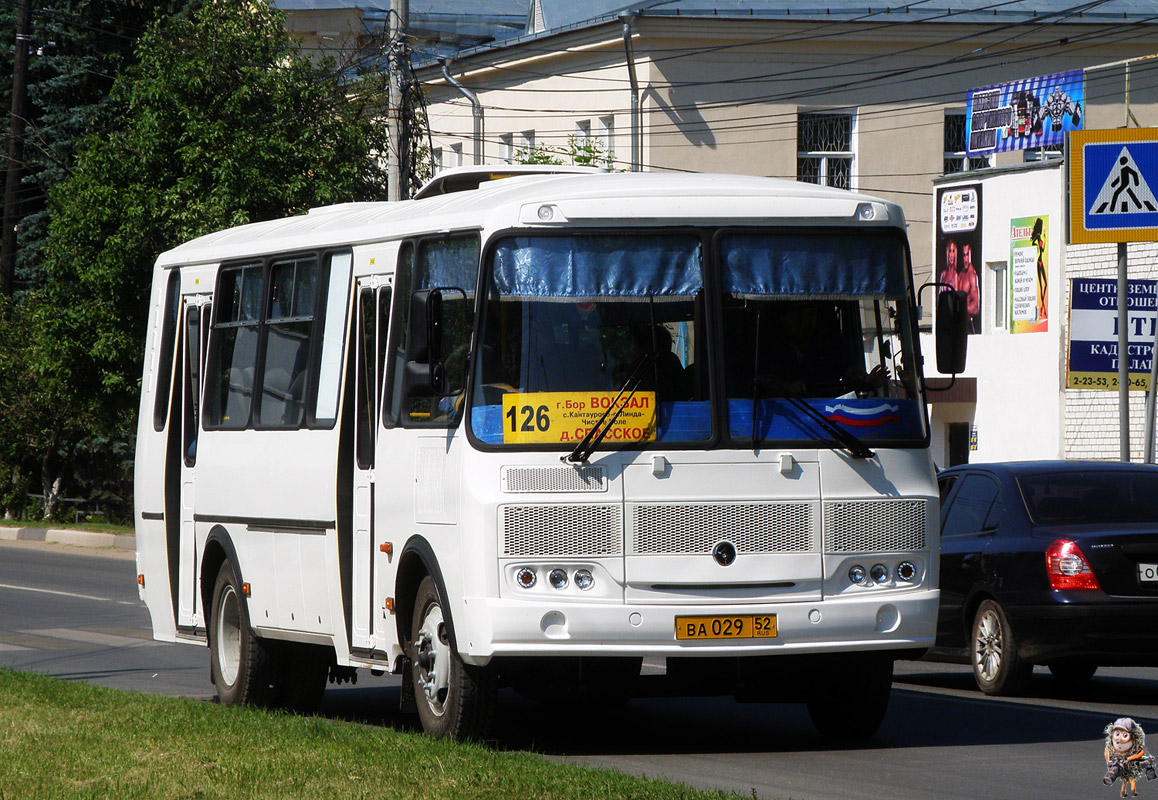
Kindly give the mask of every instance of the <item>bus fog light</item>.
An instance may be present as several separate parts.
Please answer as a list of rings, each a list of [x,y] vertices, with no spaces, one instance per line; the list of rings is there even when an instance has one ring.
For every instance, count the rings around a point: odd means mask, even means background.
[[[848,572],[848,577],[851,583],[858,585],[863,583],[866,577],[866,571],[864,567],[860,565],[853,565]]]
[[[592,573],[586,569],[578,569],[574,575],[574,580],[575,586],[582,590],[589,590],[593,585],[594,581]]]
[[[897,580],[904,582],[910,582],[914,580],[916,576],[917,570],[913,563],[906,561],[899,564],[896,571]]]
[[[541,205],[537,211],[537,215],[540,220],[546,222],[554,218],[554,210],[552,206],[548,205]]]
[[[551,570],[548,576],[548,581],[553,588],[560,590],[566,587],[568,583],[568,577],[566,571],[560,568],[556,568]]]
[[[870,576],[873,582],[877,584],[883,584],[888,581],[889,575],[889,571],[885,565],[881,564],[874,564],[870,570]]]
[[[522,567],[516,573],[516,581],[523,589],[530,589],[537,583],[537,575],[534,569],[529,567]]]
[[[857,216],[860,221],[870,221],[874,220],[876,216],[876,212],[871,203],[861,203],[857,209]]]

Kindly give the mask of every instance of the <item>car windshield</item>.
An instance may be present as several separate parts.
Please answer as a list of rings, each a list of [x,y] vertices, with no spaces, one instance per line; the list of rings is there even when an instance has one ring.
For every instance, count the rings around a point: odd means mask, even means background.
[[[903,240],[889,234],[779,231],[687,232],[508,236],[491,248],[472,392],[470,422],[473,434],[484,444],[571,448],[594,427],[609,427],[603,446],[703,443],[716,438],[731,446],[758,447],[771,443],[832,446],[856,450],[862,439],[873,444],[920,444],[927,428],[915,370],[917,361]],[[716,278],[704,273],[718,263]]]
[[[1021,476],[1017,479],[1030,514],[1037,525],[1073,525],[1149,523],[1158,523],[1158,472],[1113,471],[1057,472]]]

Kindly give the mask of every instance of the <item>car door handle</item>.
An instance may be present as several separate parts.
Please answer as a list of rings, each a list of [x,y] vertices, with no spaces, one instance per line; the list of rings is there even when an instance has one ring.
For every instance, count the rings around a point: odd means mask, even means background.
[[[961,562],[962,566],[972,566],[978,563],[980,558],[979,554],[968,554],[963,557]]]

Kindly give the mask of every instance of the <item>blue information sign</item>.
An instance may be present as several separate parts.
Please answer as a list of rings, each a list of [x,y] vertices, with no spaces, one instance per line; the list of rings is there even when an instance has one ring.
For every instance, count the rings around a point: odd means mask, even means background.
[[[1114,279],[1071,278],[1069,338],[1069,356],[1067,374],[1067,388],[1115,390],[1118,385],[1118,327],[1121,323],[1117,308],[1117,285]],[[1158,294],[1158,280],[1129,280],[1128,285],[1128,312],[1125,317],[1128,333],[1127,369],[1130,374],[1130,388],[1140,390],[1148,387],[1154,337],[1155,305]]]

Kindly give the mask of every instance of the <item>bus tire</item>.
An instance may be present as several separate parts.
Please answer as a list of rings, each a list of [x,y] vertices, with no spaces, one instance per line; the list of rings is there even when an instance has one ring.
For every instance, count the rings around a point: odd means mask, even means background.
[[[240,583],[229,560],[222,563],[215,582],[208,633],[211,662],[211,674],[220,702],[226,706],[270,706],[274,699],[274,681],[275,665],[270,650],[252,631]]]
[[[433,738],[448,738],[461,741],[486,739],[490,732],[496,698],[496,683],[493,668],[471,666],[464,663],[452,645],[450,621],[444,613],[435,582],[430,576],[425,576],[417,588],[411,621],[410,662],[414,698],[423,730]]]
[[[285,642],[275,649],[277,661],[276,700],[275,704],[278,708],[297,714],[307,715],[317,712],[326,688],[331,659],[329,653],[321,647],[305,644]]]
[[[867,739],[874,735],[880,727],[887,709],[892,687],[893,660],[885,656],[849,656],[828,661],[813,672],[806,702],[808,713],[814,725],[827,741],[853,741]]]

